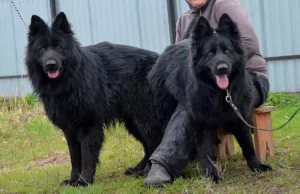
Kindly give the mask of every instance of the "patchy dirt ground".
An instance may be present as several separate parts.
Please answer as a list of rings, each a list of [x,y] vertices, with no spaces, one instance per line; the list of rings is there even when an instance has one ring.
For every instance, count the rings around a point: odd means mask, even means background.
[[[28,168],[36,167],[36,166],[40,167],[49,166],[56,166],[64,164],[66,164],[70,163],[70,160],[69,155],[64,154],[60,153],[53,153],[53,152],[49,154],[49,155],[38,160],[33,161],[28,164]]]

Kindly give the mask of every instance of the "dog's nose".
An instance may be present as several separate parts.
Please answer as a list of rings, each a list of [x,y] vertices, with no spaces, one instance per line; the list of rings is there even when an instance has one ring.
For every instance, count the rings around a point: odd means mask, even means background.
[[[225,64],[219,64],[217,67],[218,72],[221,73],[226,73],[228,69],[228,66]]]
[[[53,60],[47,60],[46,63],[46,67],[51,68],[51,67],[55,67],[56,65],[56,61],[52,59]]]

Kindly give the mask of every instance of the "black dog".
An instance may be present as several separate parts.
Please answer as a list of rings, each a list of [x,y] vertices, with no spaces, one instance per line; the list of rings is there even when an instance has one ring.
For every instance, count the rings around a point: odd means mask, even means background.
[[[112,44],[105,42],[82,48],[75,38],[65,14],[61,12],[57,16],[50,28],[39,16],[32,16],[28,38],[26,65],[33,88],[43,103],[48,118],[63,131],[68,143],[72,166],[70,179],[63,181],[63,184],[86,186],[93,181],[99,154],[104,138],[103,127],[122,120],[129,132],[143,144],[145,152],[144,158],[134,167],[126,170],[126,174],[131,174],[144,169],[150,156],[162,139],[162,130],[155,113],[155,109],[146,75],[158,58],[158,54],[150,51],[128,46]]]
[[[158,101],[169,101],[166,99],[175,99],[180,106],[183,106],[190,116],[182,121],[182,124],[177,121],[181,121],[182,109],[178,108],[181,112],[176,113],[177,119],[173,119],[175,124],[169,123],[169,127],[188,126],[186,130],[190,133],[189,137],[181,139],[192,139],[195,133],[196,138],[197,152],[196,159],[200,161],[203,167],[208,170],[208,176],[211,176],[216,182],[220,178],[217,170],[211,161],[216,160],[216,156],[214,148],[216,141],[217,128],[229,129],[231,133],[233,133],[242,149],[245,158],[250,169],[261,171],[271,170],[270,166],[262,164],[257,157],[254,148],[250,131],[237,116],[225,99],[227,94],[226,90],[230,93],[233,101],[247,122],[251,124],[252,96],[252,90],[254,89],[252,72],[246,69],[246,58],[241,44],[239,31],[236,25],[228,15],[224,14],[220,19],[218,28],[214,31],[204,17],[199,18],[192,35],[190,39],[166,48],[159,58],[156,64],[149,73],[148,78]],[[182,157],[176,156],[167,157],[163,160],[154,158],[161,161],[166,161],[171,164],[162,164],[166,169],[171,165],[172,170],[167,169],[169,172],[173,170],[175,175],[178,166],[182,166],[183,159],[188,153],[180,150],[185,143],[183,143],[176,148],[178,154],[182,154]],[[168,148],[162,148],[162,150],[170,150],[169,144],[166,144]],[[174,110],[173,108],[165,107],[164,110]],[[159,152],[168,155],[165,151]],[[179,162],[174,162],[177,157]],[[190,125],[183,124],[190,123]]]

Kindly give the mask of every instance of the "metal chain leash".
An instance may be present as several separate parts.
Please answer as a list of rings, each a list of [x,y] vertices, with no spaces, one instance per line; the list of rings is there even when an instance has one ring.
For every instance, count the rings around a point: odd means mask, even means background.
[[[11,2],[16,11],[24,24],[27,28],[29,28],[24,19],[21,13],[20,12],[20,11],[16,4],[14,0],[11,0]]]

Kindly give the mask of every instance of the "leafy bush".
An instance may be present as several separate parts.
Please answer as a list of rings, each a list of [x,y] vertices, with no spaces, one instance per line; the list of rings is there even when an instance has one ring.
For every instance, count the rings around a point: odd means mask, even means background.
[[[23,97],[0,97],[0,108],[5,109],[9,111],[11,110],[15,110],[21,107],[26,108],[32,108],[38,103],[38,99],[36,95],[32,94],[29,94]]]
[[[283,92],[275,93],[271,93],[273,92],[269,93],[268,97],[264,105],[270,106],[287,107],[300,107],[300,95],[298,94],[292,93],[294,94],[287,94]]]
[[[31,107],[35,106],[36,105],[38,101],[38,97],[35,95],[33,94],[29,94],[25,96],[25,98],[26,104],[30,106]]]

